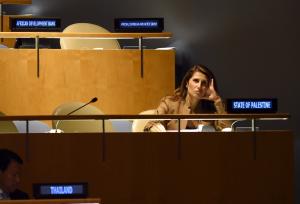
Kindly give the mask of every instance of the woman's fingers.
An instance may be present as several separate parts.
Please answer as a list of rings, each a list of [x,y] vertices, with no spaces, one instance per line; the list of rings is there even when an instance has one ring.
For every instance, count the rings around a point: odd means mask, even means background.
[[[164,126],[162,124],[158,123],[154,125],[153,126],[150,130],[150,132],[166,132],[166,130]]]

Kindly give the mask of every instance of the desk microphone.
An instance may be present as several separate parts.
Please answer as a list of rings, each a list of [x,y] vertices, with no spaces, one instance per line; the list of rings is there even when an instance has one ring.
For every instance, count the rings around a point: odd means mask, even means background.
[[[95,97],[93,98],[88,102],[79,107],[72,111],[65,115],[70,115],[75,112],[79,110],[92,103],[95,103],[98,99],[99,98]],[[61,133],[62,131],[63,130],[59,130],[59,132],[57,128],[61,120],[58,120],[55,126],[55,131],[49,131],[53,133],[53,132],[56,133]]]
[[[72,111],[65,115],[70,115],[75,112],[90,104],[95,102],[99,99],[96,97],[95,97],[92,99],[87,103],[86,103],[83,105]]]

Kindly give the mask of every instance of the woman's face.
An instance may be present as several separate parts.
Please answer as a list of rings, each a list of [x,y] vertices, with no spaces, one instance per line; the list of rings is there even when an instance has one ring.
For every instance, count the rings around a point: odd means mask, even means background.
[[[187,91],[188,95],[192,98],[196,99],[200,99],[203,98],[206,94],[209,84],[209,82],[206,75],[205,75],[201,72],[195,72],[189,80],[187,84],[186,83]]]

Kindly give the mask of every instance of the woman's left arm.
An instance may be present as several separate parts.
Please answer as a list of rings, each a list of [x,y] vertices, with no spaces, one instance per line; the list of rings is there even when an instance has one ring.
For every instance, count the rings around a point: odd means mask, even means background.
[[[207,94],[208,100],[213,101],[216,111],[217,114],[226,114],[225,106],[223,102],[221,97],[219,96],[214,87],[214,80],[212,79],[208,89]],[[217,130],[221,130],[224,128],[231,127],[232,121],[228,120],[218,120],[214,122]]]

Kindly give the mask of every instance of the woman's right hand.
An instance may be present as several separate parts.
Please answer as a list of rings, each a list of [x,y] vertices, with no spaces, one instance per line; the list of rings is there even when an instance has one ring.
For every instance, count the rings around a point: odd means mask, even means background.
[[[166,130],[164,126],[160,123],[156,123],[150,128],[150,132],[166,132]]]

